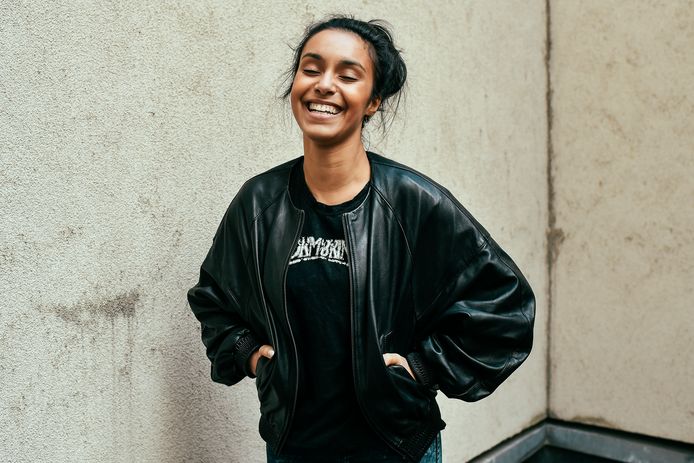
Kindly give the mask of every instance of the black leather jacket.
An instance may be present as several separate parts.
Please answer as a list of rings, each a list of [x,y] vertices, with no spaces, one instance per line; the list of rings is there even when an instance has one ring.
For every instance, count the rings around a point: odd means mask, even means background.
[[[435,397],[439,389],[448,397],[474,402],[492,393],[530,354],[536,302],[531,287],[512,260],[447,189],[413,169],[374,153],[366,152],[371,165],[371,190],[358,208],[342,216],[350,268],[352,355],[354,385],[365,419],[386,443],[406,458],[418,462],[440,429],[445,428]],[[234,198],[220,224],[201,269],[199,283],[188,291],[188,301],[202,328],[202,339],[212,366],[212,379],[230,386],[251,375],[247,359],[262,344],[271,344],[276,352],[271,360],[262,357],[258,364],[256,381],[261,411],[260,434],[278,454],[284,446],[296,404],[299,364],[291,314],[287,310],[285,288],[288,260],[301,231],[304,213],[293,206],[288,191],[289,172],[297,157],[248,180]],[[382,355],[388,351],[405,355],[418,380],[413,380],[402,366],[386,367]]]

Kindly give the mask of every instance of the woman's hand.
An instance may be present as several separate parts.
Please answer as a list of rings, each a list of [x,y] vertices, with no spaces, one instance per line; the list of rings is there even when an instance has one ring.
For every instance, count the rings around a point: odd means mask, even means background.
[[[413,379],[413,380],[417,381],[408,363],[406,358],[396,353],[384,353],[383,356],[386,366],[395,365],[399,365],[405,368],[410,375]]]
[[[261,355],[266,357],[270,360],[274,355],[274,350],[272,346],[267,344],[261,346],[257,351],[252,354],[249,360],[250,364],[250,368],[253,375],[256,376],[256,369],[258,361]]]

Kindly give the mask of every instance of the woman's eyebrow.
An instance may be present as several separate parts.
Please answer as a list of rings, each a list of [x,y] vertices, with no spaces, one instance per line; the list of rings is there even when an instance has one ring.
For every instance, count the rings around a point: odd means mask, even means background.
[[[355,66],[361,68],[366,73],[366,69],[359,62],[352,60],[347,59],[343,59],[339,61],[339,65],[350,66]],[[308,52],[303,55],[301,59],[310,58],[320,61],[323,61],[323,58],[319,53]]]

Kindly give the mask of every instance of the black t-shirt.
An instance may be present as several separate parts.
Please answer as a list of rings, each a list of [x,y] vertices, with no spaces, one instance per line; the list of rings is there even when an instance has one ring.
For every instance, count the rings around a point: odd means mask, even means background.
[[[342,222],[342,214],[351,211],[363,201],[369,191],[370,182],[351,200],[337,205],[322,204],[315,199],[305,183],[302,158],[294,167],[291,174],[290,195],[295,205],[305,211],[303,227],[298,243],[290,259],[287,277],[287,301],[299,355],[299,390],[294,417],[286,445],[286,453],[311,455],[320,453],[347,454],[370,450],[388,451],[388,447],[367,424],[358,404],[354,388],[351,352],[351,340],[349,278],[349,262]]]

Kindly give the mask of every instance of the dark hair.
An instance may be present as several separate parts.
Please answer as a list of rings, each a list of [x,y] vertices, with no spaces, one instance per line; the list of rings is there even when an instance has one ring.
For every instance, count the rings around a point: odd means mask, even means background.
[[[381,20],[371,20],[367,22],[355,19],[350,16],[337,15],[308,26],[298,46],[293,49],[294,53],[291,67],[286,73],[286,87],[282,95],[285,99],[290,95],[294,77],[298,71],[302,51],[309,39],[321,31],[331,29],[338,29],[354,33],[363,39],[369,46],[369,53],[374,66],[374,83],[370,99],[380,98],[381,102],[378,109],[381,118],[382,128],[385,132],[388,124],[385,114],[390,112],[390,123],[397,111],[407,75],[406,66],[401,56],[401,51],[395,47],[388,23]],[[368,122],[369,117],[365,116],[362,127]]]

